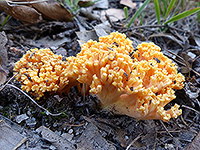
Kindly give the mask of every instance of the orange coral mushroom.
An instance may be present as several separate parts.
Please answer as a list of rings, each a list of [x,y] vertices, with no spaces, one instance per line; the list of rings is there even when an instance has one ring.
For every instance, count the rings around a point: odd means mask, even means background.
[[[169,121],[170,118],[175,118],[181,114],[182,112],[176,103],[170,110],[164,110],[164,106],[176,97],[174,89],[179,89],[183,88],[184,76],[177,72],[177,66],[161,52],[159,47],[152,43],[143,43],[138,46],[135,52],[132,46],[132,42],[123,34],[115,32],[107,36],[100,37],[99,42],[90,40],[81,46],[81,52],[75,57],[68,57],[66,62],[63,62],[59,59],[61,66],[58,73],[53,69],[57,76],[55,83],[56,87],[55,90],[63,89],[64,85],[71,87],[74,82],[86,84],[90,93],[97,95],[103,108],[119,114],[125,114],[132,117],[145,120],[148,119],[160,119],[164,121]],[[21,71],[17,79],[22,81],[23,86],[29,86],[30,83],[26,83],[27,79],[27,76],[23,76],[23,73],[31,73],[29,76],[33,79],[38,73],[34,73],[34,69],[24,72],[24,68],[31,66],[23,65],[18,65],[22,63],[16,63],[15,71]],[[33,90],[33,88],[22,88],[28,91]],[[129,53],[133,53],[134,58],[129,57]],[[29,63],[34,64],[34,60],[28,60]],[[23,61],[30,57],[30,53],[26,58],[22,58]],[[48,57],[59,57],[52,54]],[[39,97],[43,96],[40,92]],[[45,71],[51,72],[51,69]],[[22,79],[26,77],[26,81]],[[66,84],[59,85],[64,82]],[[48,66],[43,66],[43,68],[47,67]],[[62,88],[58,87],[62,85]],[[43,90],[38,91],[42,92]]]
[[[59,89],[65,86],[68,82],[68,81],[67,77],[64,77],[60,74],[66,69],[67,63],[68,62],[62,61],[62,56],[60,55],[56,55],[48,49],[32,49],[29,51],[15,64],[14,71],[19,73],[16,75],[16,79],[21,82],[22,86],[21,85],[22,90],[27,91],[25,92],[33,91],[37,98],[38,99],[44,95],[44,92],[50,92],[55,91],[55,92]]]

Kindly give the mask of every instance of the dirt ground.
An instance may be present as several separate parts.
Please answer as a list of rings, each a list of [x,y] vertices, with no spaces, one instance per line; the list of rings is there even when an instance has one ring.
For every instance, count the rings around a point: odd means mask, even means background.
[[[104,18],[106,22],[96,19],[92,19],[82,13],[78,14],[87,25],[80,25],[80,21],[78,17],[72,21],[66,22],[51,20],[47,20],[34,24],[25,24],[15,18],[11,17],[3,27],[0,36],[0,47],[1,65],[7,73],[7,81],[0,86],[0,133],[6,132],[6,138],[0,135],[0,150],[17,148],[20,150],[28,149],[32,150],[41,149],[59,150],[66,149],[110,149],[125,150],[148,149],[165,150],[163,149],[175,150],[184,149],[191,150],[199,147],[200,115],[199,90],[200,84],[200,68],[200,23],[198,23],[196,14],[176,22],[167,27],[155,25],[156,17],[152,4],[149,4],[143,14],[144,20],[142,25],[135,23],[135,25],[128,29],[124,27],[125,18],[113,20],[112,17]],[[69,94],[57,95],[50,95],[47,93],[38,101],[36,100],[37,105],[29,98],[36,99],[29,93],[22,93],[20,83],[13,78],[12,80],[14,63],[18,61],[28,49],[49,47],[55,54],[61,54],[64,59],[69,56],[75,56],[81,49],[79,39],[84,38],[80,36],[87,35],[85,38],[97,38],[100,26],[106,33],[117,31],[124,33],[133,41],[134,48],[140,43],[144,41],[151,41],[161,47],[163,53],[174,61],[179,66],[178,71],[182,73],[186,79],[184,89],[176,91],[176,98],[165,106],[167,109],[176,103],[180,105],[183,113],[176,119],[172,119],[168,122],[164,122],[159,120],[139,120],[123,115],[118,115],[102,110],[99,105],[99,101],[95,95],[83,96],[75,86],[71,88]],[[120,0],[108,0],[108,8],[92,8],[97,14],[102,10],[118,9],[123,10],[124,5],[120,4]],[[0,20],[1,24],[7,15],[3,12],[1,12]],[[139,7],[140,1],[134,3]],[[16,144],[11,145],[14,140]],[[136,9],[132,9],[133,14]]]

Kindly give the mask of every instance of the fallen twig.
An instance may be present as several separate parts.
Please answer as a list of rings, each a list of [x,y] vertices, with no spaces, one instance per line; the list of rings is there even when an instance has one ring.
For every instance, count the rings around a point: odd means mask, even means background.
[[[141,139],[141,134],[143,133],[141,133],[129,144],[126,148],[126,150],[128,150],[140,137]]]
[[[137,29],[152,28],[162,27],[166,27],[170,29],[179,31],[180,32],[192,34],[191,33],[190,31],[183,30],[172,26],[166,25],[144,25],[142,26],[136,26],[128,28],[124,28],[121,32],[123,33],[129,31],[131,31]],[[200,38],[200,35],[193,33],[194,35],[195,36]]]
[[[200,55],[196,57],[193,61],[193,64],[199,57],[200,59]]]
[[[186,61],[181,57],[174,53],[170,51],[165,48],[166,51],[173,55],[174,55],[180,59],[184,62],[188,70],[188,77],[190,80],[190,68]]]
[[[79,124],[80,125],[73,124],[69,124],[65,123],[64,125],[72,127],[77,127],[85,125],[85,123]]]
[[[182,117],[180,117],[185,126],[188,127],[188,125],[185,121],[182,115],[180,116]]]
[[[170,137],[174,138],[173,137],[172,135],[164,124],[163,121],[159,120],[162,125],[165,129],[166,131],[170,136]]]
[[[97,15],[92,13],[87,10],[85,9],[87,8],[82,7],[80,10],[81,13],[83,14],[88,18],[92,20],[95,20],[100,21],[100,17]]]
[[[36,103],[34,99],[33,99],[27,94],[23,91],[17,87],[11,84],[8,84],[6,85],[14,88],[18,90],[31,100],[33,103],[37,105],[37,106],[47,112],[45,113],[48,115],[54,116],[58,116],[62,114],[63,113],[54,114],[48,111],[48,110]]]
[[[181,105],[181,107],[189,109],[199,114],[200,116],[200,112],[190,107],[185,105]]]
[[[189,130],[177,130],[175,131],[169,131],[170,133],[174,133],[187,132]],[[166,133],[166,131],[157,131],[157,133]],[[199,133],[193,130],[190,130],[190,131],[194,132],[198,134]]]
[[[142,26],[136,26],[129,28],[125,28],[120,32],[125,33],[123,32],[131,31],[137,29],[151,28],[163,27],[167,27],[167,25],[144,25]]]
[[[124,27],[122,27],[114,25],[110,19],[110,18],[106,12],[105,16],[108,21],[113,28],[118,30],[119,29],[124,29]]]
[[[11,77],[6,83],[0,90],[1,91],[5,88],[8,83],[19,73],[17,73]]]
[[[179,28],[177,28],[173,26],[167,26],[168,28],[179,31],[180,32],[187,33],[191,34],[191,31],[183,30]],[[193,33],[194,35],[195,36],[200,38],[200,35]]]
[[[171,58],[171,59],[179,64],[184,65],[182,66],[186,67],[185,63],[183,63],[175,59],[170,56],[167,55],[167,57]],[[194,72],[196,74],[200,77],[200,73],[199,73],[193,69],[189,67],[190,71]],[[165,55],[166,55],[166,54],[165,53]]]

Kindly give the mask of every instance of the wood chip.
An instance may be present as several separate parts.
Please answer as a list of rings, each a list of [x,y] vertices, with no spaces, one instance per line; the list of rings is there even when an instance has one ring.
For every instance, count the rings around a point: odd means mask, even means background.
[[[193,141],[193,142],[188,145],[185,150],[199,150],[200,146],[200,132]]]
[[[102,136],[100,133],[100,132],[96,126],[92,123],[89,123],[87,126],[86,130],[84,132],[77,141],[77,149],[86,150],[97,150],[101,149],[106,150],[116,150],[115,146],[114,146],[106,141]]]
[[[11,128],[5,121],[1,120],[0,121],[0,144],[1,148],[5,149],[6,150],[14,150],[16,149],[24,143],[27,139],[26,137],[20,134]]]
[[[63,150],[67,149],[70,150],[74,150],[75,148],[73,144],[66,140],[62,137],[52,131],[44,126],[40,126],[42,127],[39,127],[36,131],[41,133],[42,137],[43,138],[48,141],[52,143],[58,150]]]

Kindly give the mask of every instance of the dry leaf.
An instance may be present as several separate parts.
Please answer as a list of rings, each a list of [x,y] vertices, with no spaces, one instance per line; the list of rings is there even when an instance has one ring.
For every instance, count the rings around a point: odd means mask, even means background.
[[[135,8],[137,4],[132,2],[131,0],[121,0],[120,3],[121,4],[122,4],[131,8]]]
[[[54,1],[45,1],[47,2],[35,3],[30,5],[33,6],[36,10],[42,14],[45,19],[56,20],[60,21],[64,21],[69,22],[67,21],[72,21],[72,17],[71,13],[58,2]],[[32,1],[36,1],[34,0],[29,0]]]
[[[50,142],[59,150],[74,150],[75,148],[73,144],[67,140],[66,140],[62,137],[52,131],[44,126],[40,126],[40,127],[36,129],[37,132],[41,134],[42,138]]]
[[[154,34],[149,36],[148,39],[150,38],[157,37],[164,37],[173,41],[180,45],[182,47],[184,47],[178,39],[172,35],[164,33],[157,33],[159,34]]]
[[[7,73],[1,66],[0,64],[0,85],[4,83],[6,81],[7,77]]]
[[[98,37],[99,38],[94,30],[92,30],[88,31],[76,32],[77,37],[78,35],[79,40],[78,41],[80,45],[84,44],[85,43],[89,40],[92,39],[98,41]]]
[[[41,14],[36,11],[35,9],[25,5],[20,5],[10,6],[4,1],[0,1],[0,10],[1,10],[13,17],[19,20],[25,24],[31,24],[39,22],[41,20],[42,20]]]
[[[190,68],[192,68],[192,58],[185,52],[179,52],[178,55],[184,59]],[[181,73],[185,74],[186,73],[187,73],[191,70],[187,70],[189,69],[185,66],[182,66],[181,69]],[[175,59],[179,60],[179,58],[177,58]]]
[[[105,18],[106,13],[109,17],[111,21],[117,21],[122,19],[125,18],[124,11],[122,9],[118,9],[112,8],[105,11],[102,11],[101,16],[102,23],[103,22],[107,21],[106,16]]]
[[[0,84],[3,84],[6,80],[7,73],[2,67],[2,65],[5,67],[7,63],[7,52],[5,48],[5,46],[7,42],[7,40],[5,32],[0,32]]]
[[[34,0],[22,0],[17,2],[13,0],[13,5],[11,1],[9,6],[7,2],[6,4],[6,1],[0,1],[0,10],[1,10],[15,18],[18,19],[25,24],[31,24],[40,22],[42,19],[42,18],[50,20],[55,20],[69,22],[67,21],[72,21],[72,17],[71,13],[58,2],[56,1],[52,1]],[[27,3],[27,5],[25,5],[19,4],[23,2]],[[36,1],[36,3],[33,2]]]
[[[185,83],[185,88],[186,90],[185,91],[187,96],[191,99],[193,99],[193,100],[198,98],[200,93],[200,88],[192,86],[192,84],[191,83],[187,83],[186,85]]]
[[[195,138],[192,143],[188,144],[188,147],[187,145],[186,150],[199,150],[200,144],[200,132]]]
[[[109,6],[108,0],[101,0],[97,2],[94,4],[94,7],[102,9],[108,9],[108,4]]]
[[[95,26],[94,29],[98,37],[104,36],[108,36],[108,34],[103,28]]]

